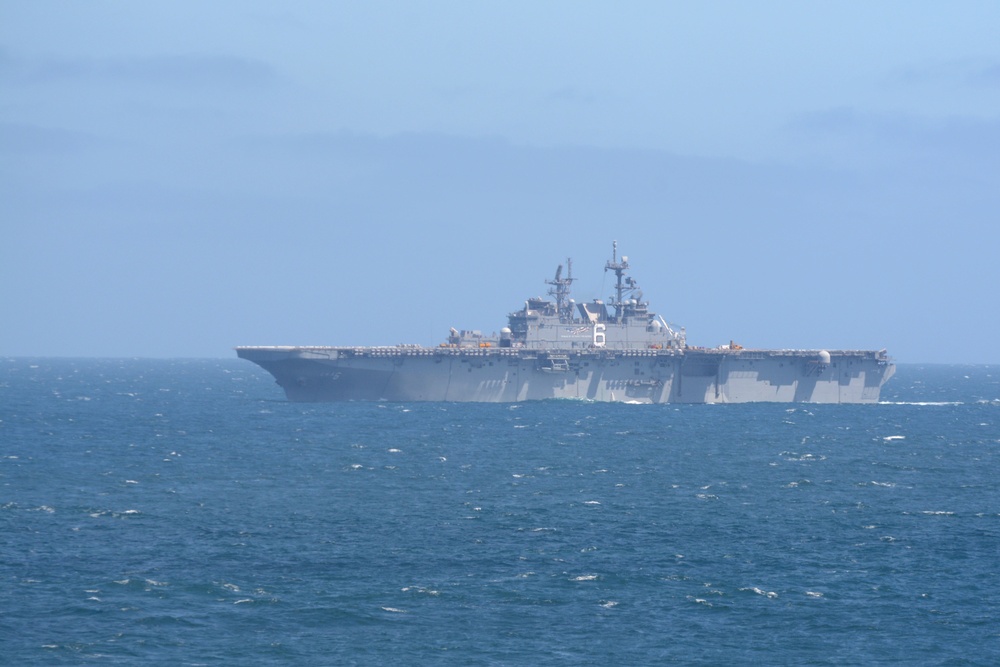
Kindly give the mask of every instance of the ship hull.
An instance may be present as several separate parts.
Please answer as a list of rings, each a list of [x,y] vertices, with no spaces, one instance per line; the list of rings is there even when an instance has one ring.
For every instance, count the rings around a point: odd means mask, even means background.
[[[736,350],[726,349],[542,351],[511,349],[281,347],[239,347],[237,355],[259,365],[273,375],[290,401],[302,402],[369,401],[402,401],[509,402],[551,399],[575,399],[611,402],[659,403],[743,403],[749,402],[878,403],[882,386],[895,370],[882,352],[867,351]]]

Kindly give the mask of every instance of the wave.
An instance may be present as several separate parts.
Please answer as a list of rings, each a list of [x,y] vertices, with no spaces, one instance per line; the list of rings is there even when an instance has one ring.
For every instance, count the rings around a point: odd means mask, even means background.
[[[959,401],[880,401],[879,405],[897,405],[920,406],[958,406],[965,405],[965,402]]]

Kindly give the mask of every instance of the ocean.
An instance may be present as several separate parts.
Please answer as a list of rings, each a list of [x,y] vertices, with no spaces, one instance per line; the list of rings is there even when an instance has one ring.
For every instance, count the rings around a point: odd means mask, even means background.
[[[0,663],[14,665],[291,665],[890,664],[997,665],[1000,653],[1000,367],[901,364],[876,405],[636,405],[559,401],[512,404],[296,404],[287,402],[268,374],[241,360],[17,359],[0,359]]]

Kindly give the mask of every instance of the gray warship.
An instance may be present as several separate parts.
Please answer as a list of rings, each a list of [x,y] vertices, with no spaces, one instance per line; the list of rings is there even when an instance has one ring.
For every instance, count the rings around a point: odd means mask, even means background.
[[[534,297],[508,316],[508,323],[498,335],[484,336],[479,330],[451,330],[446,342],[434,347],[411,345],[364,347],[294,346],[237,346],[238,357],[254,362],[272,374],[291,402],[398,401],[513,402],[548,399],[573,399],[643,403],[734,403],[757,402],[877,403],[882,387],[895,371],[885,350],[785,350],[746,349],[735,343],[713,348],[688,346],[685,332],[649,310],[637,283],[629,274],[628,257],[618,257],[617,242],[604,271],[615,273],[615,292],[607,303],[599,299],[578,303],[571,299],[572,263],[567,259],[565,277],[560,264],[553,280],[547,280],[549,298]]]

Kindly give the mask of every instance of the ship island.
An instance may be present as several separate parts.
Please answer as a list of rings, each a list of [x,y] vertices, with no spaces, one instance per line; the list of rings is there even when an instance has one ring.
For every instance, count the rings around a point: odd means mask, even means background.
[[[258,365],[271,374],[291,402],[371,401],[512,402],[552,399],[639,403],[878,403],[882,387],[896,370],[885,350],[783,349],[748,349],[735,343],[710,348],[687,345],[685,331],[651,311],[636,281],[629,274],[628,256],[618,256],[616,241],[604,270],[615,275],[615,292],[607,302],[600,299],[579,303],[571,298],[572,260],[558,266],[553,279],[547,281],[549,298],[527,298],[522,308],[510,313],[499,335],[452,328],[446,341],[436,346],[404,344],[392,346],[236,346],[237,355]]]

